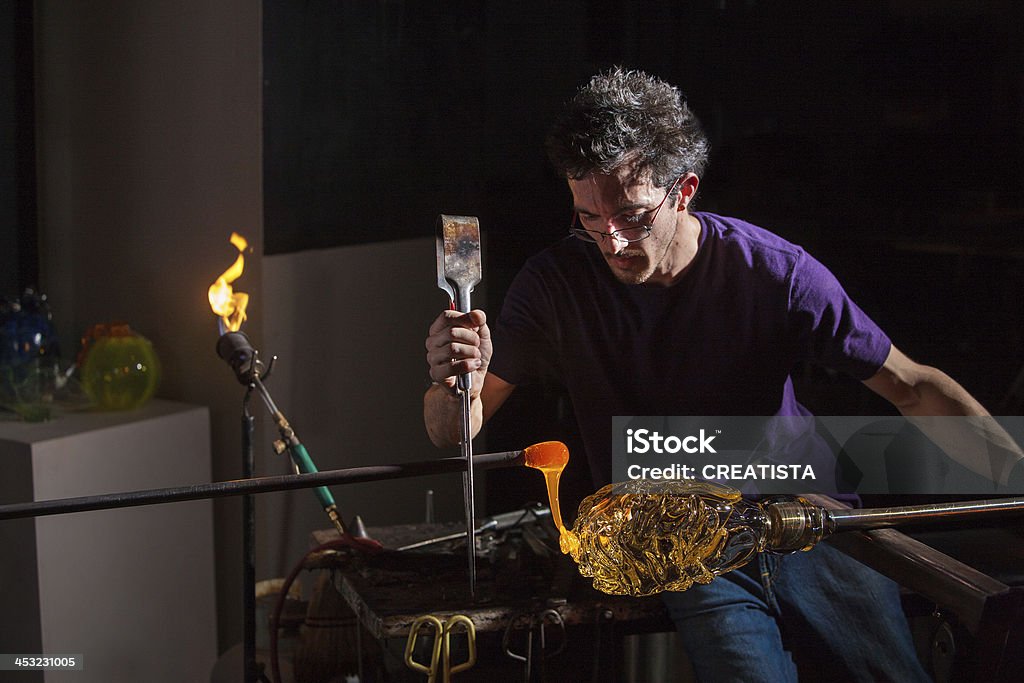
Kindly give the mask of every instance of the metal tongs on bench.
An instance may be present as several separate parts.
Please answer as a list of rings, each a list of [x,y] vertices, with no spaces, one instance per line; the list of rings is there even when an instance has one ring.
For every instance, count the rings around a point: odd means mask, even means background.
[[[441,215],[437,221],[436,247],[438,286],[445,291],[458,311],[468,313],[471,309],[471,294],[481,278],[480,231],[477,217]],[[461,452],[467,464],[463,479],[470,591],[471,598],[475,599],[476,584],[475,504],[472,453],[472,435],[470,391],[472,387],[472,373],[465,373],[456,378],[461,406]]]

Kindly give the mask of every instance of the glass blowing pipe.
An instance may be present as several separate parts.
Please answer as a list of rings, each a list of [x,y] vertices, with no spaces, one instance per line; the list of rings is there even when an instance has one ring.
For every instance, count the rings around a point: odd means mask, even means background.
[[[884,528],[908,525],[938,524],[1003,514],[1024,512],[1024,497],[1020,497],[865,509],[826,509],[800,497],[767,499],[762,504],[767,523],[765,549],[777,552],[789,552],[811,548],[824,538],[836,532]]]

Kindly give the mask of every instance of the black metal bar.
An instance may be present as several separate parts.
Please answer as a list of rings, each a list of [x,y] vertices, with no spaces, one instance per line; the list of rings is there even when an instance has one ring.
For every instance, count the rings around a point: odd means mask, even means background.
[[[243,645],[244,679],[245,683],[259,683],[259,673],[255,650],[255,510],[253,494],[245,494],[242,501],[243,535]],[[242,473],[243,479],[252,479],[255,468],[255,460],[253,442],[255,422],[254,417],[248,413],[248,395],[244,404],[241,433],[243,466]]]
[[[323,471],[311,474],[271,476],[244,480],[235,480],[180,487],[156,489],[24,503],[0,505],[0,520],[42,516],[105,509],[109,509],[268,492],[299,489],[336,484],[340,485],[465,471],[465,460],[459,456],[434,460]],[[522,465],[522,451],[508,451],[495,453],[474,455],[474,467],[484,470]]]

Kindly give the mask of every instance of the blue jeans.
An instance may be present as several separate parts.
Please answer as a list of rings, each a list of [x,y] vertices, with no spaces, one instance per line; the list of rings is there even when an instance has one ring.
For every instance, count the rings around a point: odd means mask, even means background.
[[[931,680],[917,659],[907,622],[901,610],[897,584],[824,543],[810,551],[781,556],[763,553],[742,568],[718,577],[709,584],[662,595],[699,680],[703,683],[775,683],[819,680],[911,683]]]

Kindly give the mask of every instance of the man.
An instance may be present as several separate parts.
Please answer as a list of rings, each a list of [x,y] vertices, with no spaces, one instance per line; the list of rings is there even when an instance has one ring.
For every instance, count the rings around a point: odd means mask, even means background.
[[[454,377],[473,371],[472,413],[474,434],[519,386],[549,375],[569,389],[596,488],[611,482],[612,415],[807,415],[795,397],[790,374],[797,361],[809,360],[854,376],[908,415],[987,415],[982,406],[945,373],[909,360],[849,298],[829,271],[798,247],[746,222],[691,210],[710,147],[699,124],[675,88],[646,74],[617,68],[596,76],[575,97],[548,137],[548,152],[557,170],[566,176],[576,213],[570,236],[530,259],[510,287],[493,338],[483,311],[444,312],[431,325],[425,347],[433,385],[425,394],[425,423],[432,442],[441,447],[459,442],[459,406]],[[824,545],[811,552],[781,557],[767,555],[704,586],[664,596],[700,681],[790,681],[819,674],[830,680],[929,680],[916,659],[894,583]]]

